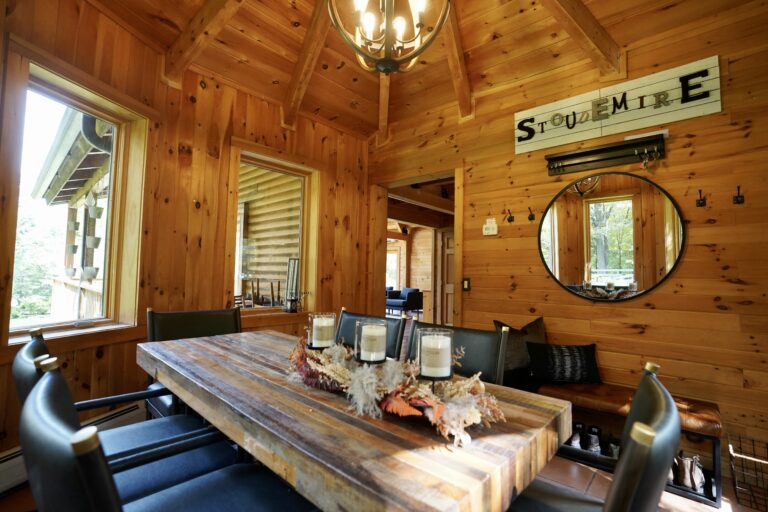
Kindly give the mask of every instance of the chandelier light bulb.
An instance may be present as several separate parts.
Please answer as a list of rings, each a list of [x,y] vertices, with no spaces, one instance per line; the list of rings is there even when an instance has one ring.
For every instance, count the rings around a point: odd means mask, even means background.
[[[368,2],[368,0],[354,0],[354,7],[356,11],[362,13],[366,10]]]
[[[426,9],[426,0],[412,0],[412,9],[417,12],[420,13],[424,13]]]
[[[398,16],[393,21],[393,27],[396,33],[396,36],[399,41],[403,41],[404,33],[405,35],[406,21],[404,17]]]
[[[362,17],[362,25],[365,37],[369,39],[373,39],[373,30],[376,24],[376,18],[374,14],[370,12],[365,12]]]

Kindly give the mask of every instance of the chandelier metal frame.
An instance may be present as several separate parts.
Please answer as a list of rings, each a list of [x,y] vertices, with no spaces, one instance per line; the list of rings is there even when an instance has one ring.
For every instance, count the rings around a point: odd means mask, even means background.
[[[373,37],[374,30],[370,27],[367,34],[362,20],[365,8],[360,10],[353,34],[347,30],[341,21],[336,0],[327,0],[329,12],[332,23],[345,42],[355,51],[357,60],[363,68],[369,71],[389,74],[393,72],[404,72],[412,69],[416,62],[416,58],[430,46],[446,21],[451,5],[451,0],[442,0],[444,3],[433,29],[425,35],[426,27],[422,18],[423,12],[415,11],[412,0],[408,0],[411,8],[414,34],[409,38],[399,38],[395,25],[395,0],[379,0],[379,13],[384,15],[379,28],[380,35]]]

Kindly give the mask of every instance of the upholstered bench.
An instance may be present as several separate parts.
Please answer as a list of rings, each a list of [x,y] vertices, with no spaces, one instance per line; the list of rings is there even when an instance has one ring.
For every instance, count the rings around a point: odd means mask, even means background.
[[[714,500],[676,486],[668,486],[668,491],[720,508],[722,493],[721,482],[720,442],[723,432],[721,416],[718,406],[712,403],[684,398],[674,397],[680,414],[681,428],[682,433],[694,438],[709,440],[712,444],[712,457],[713,473],[712,477]],[[627,417],[635,389],[628,387],[604,383],[602,384],[545,384],[539,387],[537,392],[544,395],[570,401],[575,408],[616,416]]]

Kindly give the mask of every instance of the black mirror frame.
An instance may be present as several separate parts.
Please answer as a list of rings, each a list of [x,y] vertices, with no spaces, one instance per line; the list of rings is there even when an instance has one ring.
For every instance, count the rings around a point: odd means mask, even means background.
[[[687,244],[687,223],[678,204],[667,191],[650,179],[627,172],[615,172],[602,172],[580,177],[568,183],[548,204],[542,215],[539,225],[537,242],[540,259],[551,278],[562,288],[572,294],[586,300],[603,303],[614,303],[632,300],[645,295],[665,282],[674,272],[682,261]],[[649,288],[628,297],[612,299],[596,297],[587,297],[567,287],[555,276],[544,258],[541,246],[541,233],[545,217],[557,200],[575,183],[585,179],[605,175],[613,175],[630,176],[644,181],[653,186],[663,194],[671,203],[675,209],[680,219],[681,235],[680,251],[674,264],[667,274],[655,284]]]

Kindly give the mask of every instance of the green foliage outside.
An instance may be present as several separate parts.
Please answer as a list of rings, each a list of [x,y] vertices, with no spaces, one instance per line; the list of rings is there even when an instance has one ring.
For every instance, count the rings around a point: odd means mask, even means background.
[[[39,226],[32,216],[28,215],[21,209],[18,219],[14,266],[11,311],[11,320],[30,319],[50,315],[53,278],[57,269],[56,262],[60,257],[61,243],[60,236],[55,229]]]
[[[590,244],[591,266],[592,272],[603,270],[617,270],[622,269],[630,271],[628,276],[631,281],[634,265],[634,245],[633,232],[632,199],[616,201],[594,202],[589,204],[590,226]]]

